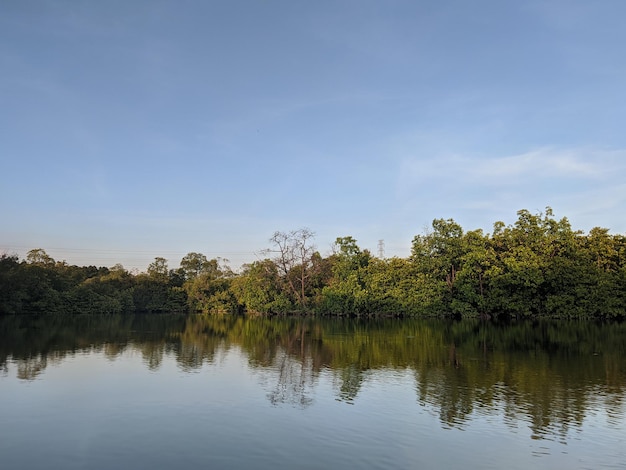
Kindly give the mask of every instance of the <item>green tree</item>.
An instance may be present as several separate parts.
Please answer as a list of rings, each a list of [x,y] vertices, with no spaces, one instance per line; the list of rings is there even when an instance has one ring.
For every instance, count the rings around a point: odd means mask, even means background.
[[[26,257],[26,261],[31,264],[42,266],[50,267],[54,266],[55,262],[53,258],[48,255],[44,249],[39,248],[37,249],[33,249],[28,252]]]
[[[168,264],[166,259],[161,257],[156,257],[154,261],[148,266],[147,270],[147,274],[151,279],[163,282],[167,282],[169,275]]]
[[[364,273],[364,287],[368,295],[369,311],[373,313],[396,316],[413,315],[425,315],[432,313],[433,301],[432,292],[413,263],[406,259],[396,257],[383,260],[376,258],[370,260]]]
[[[491,306],[493,310],[506,315],[517,317],[545,315],[549,312],[553,314],[563,314],[565,309],[576,304],[575,286],[582,282],[579,277],[582,271],[577,258],[578,237],[582,234],[573,231],[567,219],[555,220],[551,207],[547,207],[544,213],[533,214],[526,210],[518,210],[518,220],[510,227],[495,226],[492,245],[497,255],[498,275],[491,280]]]
[[[282,283],[278,269],[275,263],[269,259],[265,259],[244,265],[242,272],[232,280],[231,286],[231,290],[234,294],[239,304],[243,306],[247,312],[264,314],[283,313],[293,310],[293,304],[281,287]]]
[[[333,276],[329,281],[327,286],[323,288],[319,309],[322,313],[338,315],[359,315],[370,312],[369,297],[366,286],[367,268],[372,258],[368,250],[362,251],[353,237],[337,237],[335,244],[335,252],[332,267]]]
[[[480,315],[484,317],[489,316],[490,281],[501,272],[497,265],[497,257],[490,240],[480,229],[465,233],[463,240],[463,252],[457,277],[457,296],[452,302],[452,309],[455,313],[465,316],[471,316]]]
[[[215,267],[210,264],[206,256],[200,253],[190,252],[181,259],[180,266],[184,274],[185,279],[188,280],[194,279],[201,274],[206,272]]]
[[[139,312],[153,313],[168,312],[183,312],[187,310],[187,297],[182,287],[171,284],[170,272],[168,268],[167,259],[160,257],[156,257],[153,263],[148,266],[147,273],[136,276],[133,292],[133,298],[135,309]]]
[[[233,274],[230,268],[226,265],[220,265],[220,260],[216,259],[208,260],[202,260],[202,256],[194,256],[195,261],[192,263],[191,277],[184,283],[183,287],[186,292],[190,309],[195,312],[210,313],[235,313],[237,310],[237,302],[235,296],[230,290],[230,286]],[[183,267],[183,261],[180,266]]]
[[[412,243],[411,259],[416,265],[428,284],[434,285],[442,301],[442,307],[450,313],[454,313],[454,299],[458,297],[457,292],[457,283],[458,275],[466,249],[464,244],[462,227],[452,219],[435,219],[432,223],[432,231],[424,235],[415,236]]]
[[[20,265],[18,256],[4,254],[0,256],[0,314],[17,314],[22,313],[24,307],[23,303],[26,299],[27,295],[24,288],[23,270]]]

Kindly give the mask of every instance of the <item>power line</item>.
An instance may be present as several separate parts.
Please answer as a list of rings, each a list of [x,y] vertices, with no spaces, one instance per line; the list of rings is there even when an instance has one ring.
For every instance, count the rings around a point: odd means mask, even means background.
[[[202,251],[204,255],[210,258],[221,258],[226,260],[233,266],[250,262],[256,258],[256,253],[252,251],[228,251],[178,250],[162,250],[156,249],[150,250],[108,249],[53,247],[43,247],[54,259],[66,261],[71,264],[86,265],[109,265],[121,263],[128,268],[143,269],[154,257],[162,257],[173,263],[190,252]],[[33,247],[29,245],[15,244],[0,244],[0,254],[15,254],[21,257],[26,255]]]
[[[74,253],[101,254],[150,254],[158,252],[158,253],[171,255],[188,254],[188,250],[178,250],[174,251],[170,250],[160,250],[156,249],[152,250],[132,250],[110,249],[75,248],[57,247],[45,247],[44,250],[50,250]],[[203,251],[203,254],[220,254],[243,255],[254,255],[255,251]],[[29,250],[34,248],[29,245],[0,245],[0,249],[7,250]]]

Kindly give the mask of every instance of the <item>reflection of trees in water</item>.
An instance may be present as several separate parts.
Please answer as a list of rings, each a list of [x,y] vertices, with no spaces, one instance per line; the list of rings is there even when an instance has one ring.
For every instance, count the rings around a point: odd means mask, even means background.
[[[18,370],[18,377],[27,380],[32,380],[51,363],[60,362],[67,356],[71,356],[78,352],[101,353],[110,360],[115,360],[126,351],[151,347],[157,349],[170,342],[172,337],[185,323],[185,317],[139,315],[135,316],[105,315],[51,316],[29,316],[0,317],[0,368],[8,371],[10,362],[15,363]],[[147,365],[155,367],[159,360],[156,351]]]
[[[39,376],[42,371],[46,368],[48,364],[48,360],[46,356],[38,356],[27,359],[19,359],[16,361],[17,371],[17,378],[24,380],[33,380]]]
[[[270,403],[309,407],[322,370],[331,376],[338,400],[354,404],[364,381],[379,370],[411,368],[414,372],[417,402],[439,415],[442,426],[461,428],[478,415],[498,415],[510,426],[518,427],[520,422],[530,427],[535,438],[563,437],[581,426],[591,410],[606,409],[608,422],[623,423],[626,376],[626,324],[526,322],[501,326],[475,321],[453,322],[421,320],[382,320],[372,321],[301,318],[253,318],[228,316],[161,316],[65,318],[0,318],[0,369],[8,373],[10,363],[15,365],[19,379],[33,380],[52,362],[81,351],[99,352],[113,360],[126,351],[139,351],[147,367],[156,371],[167,356],[173,357],[184,372],[198,370],[235,346],[247,356],[250,367],[261,375]]]
[[[191,371],[200,369],[206,364],[213,363],[216,353],[223,345],[223,340],[218,339],[217,341],[212,341],[182,342],[174,344],[173,349],[177,362],[183,371]]]
[[[125,352],[128,348],[128,343],[107,342],[103,346],[103,352],[106,357],[111,360],[115,360]]]
[[[364,379],[363,375],[363,371],[353,365],[341,369],[335,376],[337,377],[339,393],[338,400],[348,403],[353,404],[355,399],[361,388]]]
[[[316,322],[309,318],[256,318],[254,319],[240,319],[234,327],[229,336],[230,341],[239,345],[246,353],[251,367],[260,373],[262,384],[271,390],[267,395],[268,399],[273,405],[286,404],[305,408],[313,403],[311,396],[324,360],[323,353],[316,338]]]
[[[310,360],[298,360],[283,350],[280,350],[275,357],[273,367],[265,369],[266,376],[265,380],[274,380],[276,383],[272,390],[267,394],[268,399],[273,405],[284,404],[288,404],[298,406],[304,408],[312,404],[313,400],[310,395],[315,385],[316,379],[316,375],[314,371]]]
[[[135,346],[141,353],[144,363],[151,371],[155,371],[159,369],[168,348],[165,342],[145,341],[147,342],[135,344]]]
[[[60,364],[67,355],[59,353],[53,353],[55,354],[39,355],[24,359],[16,359],[15,362],[17,370],[17,378],[24,380],[34,380],[50,365]]]
[[[521,420],[531,429],[531,438],[538,439],[556,437],[564,440],[573,429],[580,429],[589,410],[605,409],[609,420],[612,413],[624,420],[623,398],[624,388],[620,387],[609,392],[603,383],[602,372],[591,377],[583,371],[594,369],[587,367],[584,356],[573,362],[569,359],[552,355],[530,361],[525,354],[507,354],[491,352],[488,362],[460,357],[457,365],[443,364],[439,367],[424,366],[416,369],[416,382],[419,402],[424,406],[438,411],[443,426],[461,428],[472,420],[475,415],[501,415],[508,427],[517,428]]]
[[[446,427],[460,427],[473,411],[475,400],[469,388],[467,377],[462,367],[447,368],[428,368],[416,376],[419,402],[425,406],[429,405],[439,409],[439,416],[442,423]]]
[[[227,333],[232,321],[236,317],[228,315],[210,316],[200,315],[188,317],[183,330],[175,335],[175,340],[171,345],[178,365],[185,371],[199,370],[203,365],[213,363],[218,351],[228,351]]]

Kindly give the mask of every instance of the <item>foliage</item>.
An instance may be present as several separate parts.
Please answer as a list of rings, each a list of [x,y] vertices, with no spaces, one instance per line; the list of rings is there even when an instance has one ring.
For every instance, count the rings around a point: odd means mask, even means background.
[[[238,303],[244,307],[246,311],[253,313],[264,314],[283,313],[293,310],[293,304],[287,295],[282,291],[280,277],[277,266],[270,259],[264,259],[244,266],[243,272],[232,280],[231,289]]]
[[[567,218],[556,219],[549,206],[543,214],[520,210],[513,225],[495,222],[491,235],[480,230],[466,231],[452,219],[434,219],[430,230],[413,238],[409,258],[378,259],[361,247],[352,236],[337,237],[332,254],[325,257],[315,250],[312,231],[308,229],[273,233],[268,258],[244,265],[240,273],[233,273],[224,259],[209,259],[204,254],[192,252],[183,257],[178,268],[170,270],[166,258],[156,257],[145,273],[131,274],[118,264],[111,268],[90,266],[80,267],[56,261],[42,249],[32,249],[23,261],[5,254],[0,257],[0,314],[119,313],[157,313],[166,312],[282,314],[293,313],[359,317],[368,316],[437,316],[510,319],[517,318],[624,318],[626,314],[626,235],[611,235],[607,229],[596,227],[587,234],[573,230]]]

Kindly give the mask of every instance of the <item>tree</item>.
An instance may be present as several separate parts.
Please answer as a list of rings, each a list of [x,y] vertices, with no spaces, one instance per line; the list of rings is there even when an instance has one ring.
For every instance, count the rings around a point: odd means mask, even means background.
[[[188,278],[182,286],[187,294],[189,306],[192,311],[206,313],[234,313],[237,308],[236,300],[230,289],[231,280],[233,276],[231,269],[226,265],[221,265],[221,259],[206,260],[205,256],[195,253],[191,253],[181,260],[181,268],[188,271]]]
[[[293,308],[293,304],[285,293],[281,290],[281,281],[276,264],[270,259],[260,260],[244,266],[243,272],[232,280],[231,289],[240,305],[243,305],[247,312],[264,314],[273,313],[285,313],[289,311]]]
[[[578,263],[578,237],[582,234],[572,230],[567,217],[556,221],[551,207],[546,207],[545,213],[533,214],[524,209],[517,212],[518,220],[511,226],[505,227],[500,222],[495,226],[492,244],[497,260],[491,272],[499,274],[492,277],[490,284],[491,290],[490,302],[491,310],[515,316],[539,316],[548,313],[561,316],[568,315],[567,309],[579,308],[576,291],[584,281],[583,269]]]
[[[413,240],[411,259],[417,266],[419,271],[424,274],[426,282],[431,278],[438,287],[444,307],[450,311],[453,300],[457,295],[457,280],[465,250],[462,227],[452,219],[435,219],[432,223],[432,232],[422,235],[415,236]]]
[[[26,260],[29,264],[33,264],[43,266],[54,266],[55,260],[47,254],[45,250],[39,248],[37,249],[32,249],[27,253]]]
[[[190,252],[182,258],[180,263],[180,267],[184,273],[186,280],[194,279],[201,274],[207,271],[211,266],[205,255],[198,253],[194,252]]]
[[[23,305],[23,301],[27,294],[26,293],[24,287],[23,271],[20,267],[17,255],[10,256],[3,253],[0,257],[0,314],[14,314],[22,312]]]
[[[154,261],[148,266],[147,271],[149,277],[154,280],[163,282],[167,282],[169,273],[167,259],[160,257],[156,257]]]
[[[265,250],[269,253],[275,253],[276,255],[273,261],[276,265],[280,276],[286,289],[294,299],[301,309],[305,309],[307,302],[306,292],[310,276],[311,257],[315,252],[315,248],[312,242],[314,234],[309,228],[303,228],[289,232],[275,232],[270,241],[273,245],[273,249]]]
[[[335,242],[333,249],[338,259],[338,260],[334,267],[335,273],[341,275],[340,270],[345,272],[357,270],[365,267],[370,263],[372,256],[368,250],[361,250],[357,244],[357,240],[350,236],[338,237]]]
[[[435,219],[432,223],[433,231],[424,235],[418,235],[413,238],[411,259],[416,262],[439,278],[445,280],[449,288],[453,286],[463,253],[463,228],[452,219]]]
[[[360,315],[369,311],[369,296],[366,286],[367,268],[372,258],[369,251],[360,249],[355,239],[350,236],[336,238],[334,249],[334,260],[332,264],[332,277],[329,281],[327,286],[322,289],[322,295],[320,310],[325,314],[352,315]]]
[[[479,314],[484,317],[491,315],[487,313],[490,281],[499,271],[497,267],[496,256],[489,237],[484,235],[481,229],[465,233],[463,238],[464,246],[464,253],[461,260],[461,266],[457,276],[458,282],[458,298],[453,303],[453,311],[458,314],[468,316]]]

